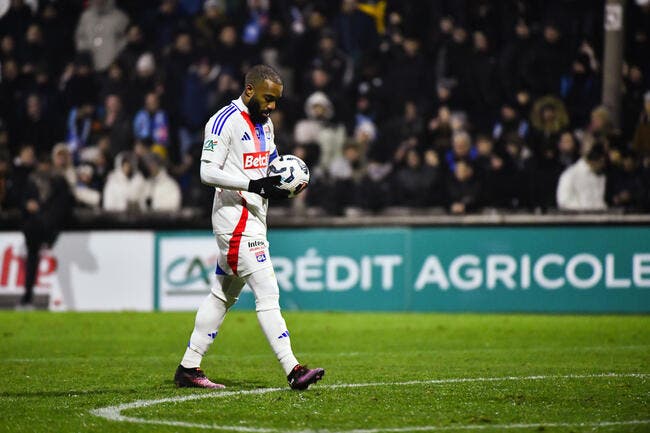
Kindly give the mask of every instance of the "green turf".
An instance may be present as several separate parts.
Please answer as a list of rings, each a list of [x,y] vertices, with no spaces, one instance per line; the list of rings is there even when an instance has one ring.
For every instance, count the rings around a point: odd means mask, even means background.
[[[191,313],[116,314],[36,313],[0,312],[0,357],[4,373],[0,386],[0,432],[177,432],[210,431],[191,427],[109,421],[90,414],[93,409],[136,401],[195,395],[207,397],[190,401],[170,402],[122,411],[122,415],[152,421],[177,421],[205,426],[236,426],[240,428],[266,428],[276,432],[318,430],[337,431],[395,429],[438,426],[448,431],[501,431],[516,424],[534,424],[508,431],[591,432],[650,432],[650,368],[650,318],[634,316],[580,316],[286,313],[294,348],[299,359],[328,370],[323,381],[306,392],[288,392],[284,376],[259,329],[254,313],[234,312],[229,315],[203,367],[212,378],[227,383],[230,392],[276,387],[283,390],[220,396],[219,392],[174,388],[171,380],[194,321]],[[372,383],[376,385],[360,387],[329,387],[335,384]],[[425,382],[440,379],[470,379],[459,382]],[[507,380],[475,381],[471,379],[513,377]],[[633,421],[646,421],[636,424],[596,424]],[[426,383],[388,384],[409,381]],[[532,379],[526,376],[554,376]]]

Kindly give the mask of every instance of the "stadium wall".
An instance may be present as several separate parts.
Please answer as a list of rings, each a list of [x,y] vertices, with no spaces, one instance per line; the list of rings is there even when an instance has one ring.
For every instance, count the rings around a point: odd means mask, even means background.
[[[605,313],[609,312],[650,313],[650,230],[644,226],[609,226],[488,227],[411,227],[274,229],[269,234],[271,255],[282,292],[281,301],[284,309],[289,310],[545,312]],[[52,293],[51,308],[81,310],[194,310],[208,292],[214,273],[216,260],[214,239],[209,232],[188,231],[130,232],[64,232],[55,249],[42,258],[37,293]],[[18,232],[0,233],[0,299],[20,295],[22,237]],[[245,289],[236,307],[242,309],[254,309],[253,293]]]

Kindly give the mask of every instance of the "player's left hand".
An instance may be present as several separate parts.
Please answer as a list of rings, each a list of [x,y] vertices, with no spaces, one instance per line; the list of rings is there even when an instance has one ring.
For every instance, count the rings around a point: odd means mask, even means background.
[[[256,193],[266,199],[271,198],[275,199],[282,198],[288,198],[290,191],[279,188],[281,181],[281,175],[275,175],[258,179],[250,180],[249,184],[248,191]]]

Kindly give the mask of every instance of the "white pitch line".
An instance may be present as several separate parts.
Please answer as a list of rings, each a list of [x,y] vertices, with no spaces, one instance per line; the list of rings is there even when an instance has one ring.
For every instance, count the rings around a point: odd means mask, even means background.
[[[193,423],[181,421],[155,420],[124,416],[120,413],[125,410],[143,408],[166,403],[176,403],[211,398],[224,398],[236,395],[259,395],[273,392],[288,391],[287,387],[232,391],[222,391],[149,400],[140,400],[129,403],[95,409],[89,412],[94,415],[112,421],[194,428],[249,433],[314,433],[313,429],[289,432],[280,429]],[[650,424],[650,418],[641,420],[609,421],[582,423],[566,423],[560,422],[532,423],[455,425],[402,427],[394,428],[359,429],[339,431],[318,430],[317,433],[396,433],[414,431],[480,430],[493,429],[519,429],[545,427],[601,427],[631,425],[643,425]],[[599,374],[573,375],[549,375],[490,377],[419,380],[399,382],[382,382],[343,384],[319,385],[318,389],[358,388],[384,386],[407,386],[411,385],[464,383],[561,379],[616,378],[649,378],[650,374],[642,373],[603,373]]]

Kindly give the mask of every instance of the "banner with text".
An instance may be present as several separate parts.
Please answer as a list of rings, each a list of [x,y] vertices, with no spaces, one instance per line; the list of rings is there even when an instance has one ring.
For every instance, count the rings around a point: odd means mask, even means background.
[[[284,309],[327,310],[493,311],[552,312],[650,312],[650,229],[643,227],[521,227],[324,229],[270,230],[269,237],[271,258],[281,290],[281,303]],[[202,233],[162,232],[156,234],[155,306],[163,310],[184,310],[196,308],[208,293],[214,278],[217,251],[214,236]],[[245,287],[237,306],[241,308],[254,308],[254,295]]]

